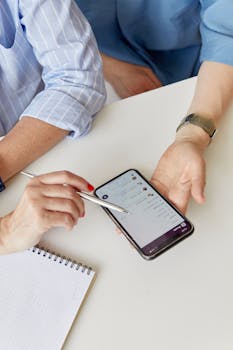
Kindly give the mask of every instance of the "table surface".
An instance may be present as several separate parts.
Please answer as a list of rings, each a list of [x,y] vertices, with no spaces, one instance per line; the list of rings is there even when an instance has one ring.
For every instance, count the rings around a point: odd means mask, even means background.
[[[64,350],[111,350],[127,349],[192,350],[229,350],[233,348],[233,279],[232,275],[233,257],[232,249],[233,243],[232,186],[233,172],[232,152],[233,146],[233,108],[226,116],[218,133],[206,153],[207,169],[206,203],[200,207],[191,201],[187,215],[195,225],[194,234],[153,261],[144,261],[135,250],[131,249],[126,239],[121,235],[116,235],[115,226],[100,207],[86,201],[86,216],[74,230],[68,233],[61,229],[49,231],[44,238],[44,245],[62,254],[91,265],[97,272],[96,280],[76,319],[64,346]],[[37,173],[66,169],[78,173],[97,186],[119,173],[130,168],[136,168],[149,178],[160,156],[173,139],[176,126],[187,110],[194,91],[196,78],[187,80],[108,105],[99,113],[89,134],[77,141],[66,139],[40,159],[33,163],[27,170]],[[1,196],[1,214],[7,213],[14,208],[28,180],[19,174],[9,184],[8,188]]]

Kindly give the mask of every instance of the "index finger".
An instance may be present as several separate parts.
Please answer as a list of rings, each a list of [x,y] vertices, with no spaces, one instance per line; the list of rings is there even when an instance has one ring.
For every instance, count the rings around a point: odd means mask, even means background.
[[[90,184],[83,178],[79,176],[68,171],[63,170],[65,171],[58,171],[42,175],[36,177],[39,181],[45,184],[66,184],[71,186],[79,190],[89,191],[93,191],[94,187]]]

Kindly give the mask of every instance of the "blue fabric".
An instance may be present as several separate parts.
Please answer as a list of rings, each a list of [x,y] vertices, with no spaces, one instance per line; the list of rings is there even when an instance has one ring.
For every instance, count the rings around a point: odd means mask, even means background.
[[[34,117],[61,128],[70,131],[70,136],[77,137],[83,135],[89,130],[93,117],[97,113],[104,103],[105,97],[105,91],[102,73],[102,66],[94,36],[89,25],[75,3],[71,0],[0,0],[0,136],[5,135],[17,122],[21,118],[25,116]]]
[[[128,62],[151,67],[164,84],[175,82],[197,74],[201,63],[207,60],[233,65],[233,0],[94,0],[76,0],[80,8],[91,24],[99,46],[100,51],[108,55]]]

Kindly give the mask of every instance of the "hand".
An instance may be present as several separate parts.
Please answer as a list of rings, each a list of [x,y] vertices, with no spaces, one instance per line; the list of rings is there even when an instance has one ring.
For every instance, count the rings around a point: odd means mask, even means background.
[[[204,191],[205,183],[205,168],[204,151],[209,141],[206,135],[201,135],[203,139],[191,136],[190,133],[188,137],[182,129],[180,130],[174,143],[170,145],[161,158],[153,174],[151,181],[155,188],[177,207],[181,212],[185,213],[190,197],[192,196],[196,202],[200,204],[205,201]],[[195,131],[199,131],[194,125]]]
[[[162,86],[162,84],[154,73],[150,68],[129,63],[122,61],[106,55],[102,54],[103,63],[105,79],[112,85],[119,97],[125,98],[148,91],[155,89]]]
[[[0,237],[2,245],[0,248],[5,253],[10,253],[26,249],[35,245],[41,240],[43,234],[51,228],[60,226],[70,230],[77,224],[79,218],[83,217],[85,214],[83,201],[75,191],[78,190],[92,191],[94,188],[87,181],[80,177],[69,172],[61,171],[35,177],[29,182],[17,207],[14,211],[2,219],[0,223]]]

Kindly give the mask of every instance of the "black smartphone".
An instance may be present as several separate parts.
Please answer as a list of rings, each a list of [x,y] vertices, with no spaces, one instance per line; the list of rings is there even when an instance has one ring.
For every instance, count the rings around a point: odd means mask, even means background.
[[[130,169],[110,180],[106,183],[98,187],[95,191],[95,195],[99,198],[121,206],[129,212],[127,213],[121,213],[111,209],[103,208],[120,229],[126,237],[137,250],[143,258],[148,260],[152,259],[192,233],[194,230],[193,224],[170,203],[135,169]]]

